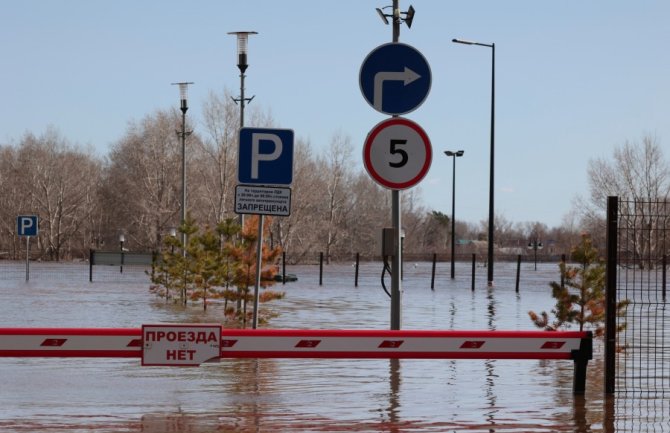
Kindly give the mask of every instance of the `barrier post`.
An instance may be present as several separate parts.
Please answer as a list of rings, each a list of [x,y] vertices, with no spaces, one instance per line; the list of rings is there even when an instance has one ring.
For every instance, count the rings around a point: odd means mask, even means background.
[[[573,350],[572,355],[574,363],[573,382],[573,395],[581,395],[585,394],[586,384],[586,374],[588,362],[592,357],[593,350],[592,347],[592,334],[589,330],[586,335],[588,336],[581,339],[579,350]]]

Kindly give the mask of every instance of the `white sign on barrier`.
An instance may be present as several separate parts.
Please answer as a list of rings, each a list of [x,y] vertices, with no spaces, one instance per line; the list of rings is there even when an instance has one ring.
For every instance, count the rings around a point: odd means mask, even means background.
[[[168,325],[163,324],[159,325],[142,325],[143,344],[142,359],[142,366],[196,366],[209,361],[218,361],[220,356],[221,326],[216,324],[184,324]]]

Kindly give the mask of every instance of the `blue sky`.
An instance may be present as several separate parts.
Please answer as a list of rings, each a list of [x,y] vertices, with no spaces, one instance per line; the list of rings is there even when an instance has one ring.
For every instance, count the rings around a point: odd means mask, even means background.
[[[666,150],[670,141],[670,25],[670,3],[662,0],[522,1],[400,1],[401,11],[413,5],[417,12],[411,29],[401,28],[400,41],[418,48],[430,64],[433,79],[431,91],[423,105],[405,116],[421,125],[431,139],[434,155],[431,169],[419,186],[426,207],[451,213],[451,161],[442,151],[465,149],[465,156],[457,160],[457,219],[476,222],[488,216],[488,191],[491,49],[450,43],[454,37],[496,44],[496,212],[514,222],[539,221],[557,227],[577,194],[588,195],[587,166],[589,158],[610,157],[614,146],[654,134]],[[363,170],[361,151],[366,135],[385,116],[372,109],[362,97],[357,80],[361,63],[372,49],[391,40],[391,27],[383,24],[374,9],[392,4],[390,0],[321,2],[312,0],[178,1],[25,1],[4,1],[0,50],[4,88],[0,114],[0,143],[15,143],[27,131],[40,134],[53,125],[71,142],[92,146],[102,155],[124,134],[129,121],[140,119],[156,110],[178,106],[178,89],[169,83],[191,80],[189,116],[199,125],[202,103],[210,91],[239,93],[235,38],[226,32],[241,30],[258,31],[249,41],[249,66],[246,83],[247,95],[256,95],[252,103],[270,111],[280,127],[294,129],[297,137],[310,140],[316,154],[341,130],[353,139],[356,169]]]

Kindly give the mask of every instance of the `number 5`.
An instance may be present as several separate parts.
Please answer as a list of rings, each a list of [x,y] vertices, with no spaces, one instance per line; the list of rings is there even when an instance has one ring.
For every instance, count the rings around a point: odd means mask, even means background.
[[[408,161],[408,155],[406,151],[402,149],[396,148],[397,145],[404,145],[408,142],[406,140],[391,139],[390,142],[390,152],[392,155],[397,154],[401,155],[401,162],[389,162],[390,167],[398,168],[404,166]]]

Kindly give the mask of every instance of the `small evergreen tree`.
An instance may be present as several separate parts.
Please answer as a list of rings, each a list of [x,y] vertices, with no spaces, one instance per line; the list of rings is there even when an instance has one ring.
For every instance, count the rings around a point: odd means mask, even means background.
[[[582,266],[569,266],[563,262],[559,265],[563,283],[551,282],[552,296],[557,301],[552,312],[554,316],[554,321],[550,323],[549,315],[544,311],[538,314],[533,311],[529,311],[530,318],[537,327],[547,330],[557,330],[563,328],[567,328],[574,323],[578,324],[580,332],[589,327],[597,337],[604,335],[605,308],[606,299],[605,294],[605,265],[599,257],[597,249],[593,245],[590,235],[583,235],[580,244],[573,249],[572,258]],[[618,302],[617,309],[618,316],[624,314],[628,301]],[[621,325],[619,330],[623,329],[626,325]]]
[[[187,299],[203,301],[203,309],[207,309],[208,299],[224,299],[224,313],[227,318],[236,320],[245,326],[248,317],[247,310],[247,301],[252,300],[249,288],[255,286],[256,256],[258,217],[250,217],[246,221],[243,231],[233,218],[219,222],[214,230],[208,227],[200,230],[193,219],[188,216],[185,222],[179,229],[179,233],[187,233],[188,241],[184,255],[182,241],[177,237],[166,237],[164,241],[164,251],[152,274],[152,291],[167,300],[176,299],[173,293],[179,293],[180,303],[186,305]],[[264,265],[261,275],[261,285],[264,289],[274,283],[274,277],[278,270],[276,261],[281,252],[279,247],[271,249],[266,245],[262,245],[262,260]],[[284,297],[282,292],[265,291],[259,298],[259,302],[266,302]],[[268,233],[271,222],[268,217],[264,226],[264,234]],[[266,314],[258,319],[264,320],[269,316]],[[233,290],[230,286],[237,286],[237,290]],[[237,302],[238,308],[234,306],[233,302]]]
[[[242,307],[238,309],[238,316],[240,312],[242,322],[245,326],[250,314],[247,310],[247,303],[254,300],[250,289],[255,286],[257,263],[258,226],[260,218],[254,215],[246,219],[244,228],[239,234],[240,241],[230,251],[230,256],[239,264],[235,268],[234,282],[240,291],[240,297],[242,301]],[[264,289],[275,284],[274,277],[278,271],[277,260],[282,251],[280,247],[271,248],[263,243],[261,253],[262,262],[260,287]],[[263,296],[259,296],[259,303],[262,299],[265,302],[283,297],[283,293],[266,291]],[[263,229],[263,237],[267,239],[271,224],[271,218],[266,217]]]

